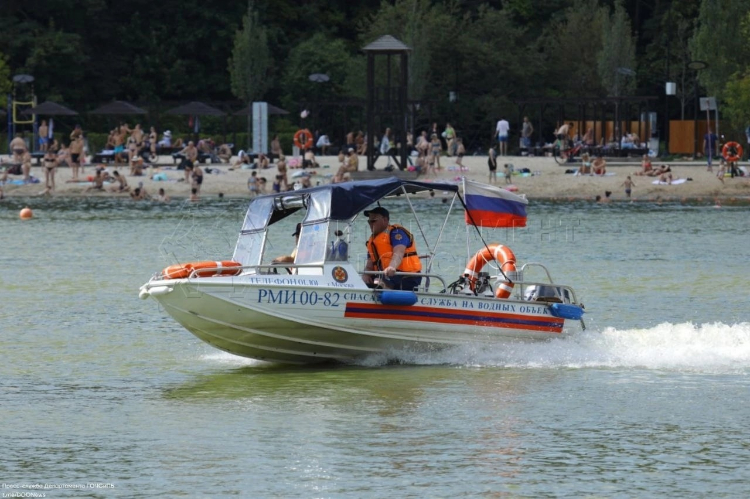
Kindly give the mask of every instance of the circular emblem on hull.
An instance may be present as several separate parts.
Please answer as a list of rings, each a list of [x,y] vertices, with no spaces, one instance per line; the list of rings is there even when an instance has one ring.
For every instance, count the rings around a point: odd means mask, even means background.
[[[341,283],[348,281],[348,275],[347,270],[340,266],[337,266],[332,269],[332,276],[335,281]]]

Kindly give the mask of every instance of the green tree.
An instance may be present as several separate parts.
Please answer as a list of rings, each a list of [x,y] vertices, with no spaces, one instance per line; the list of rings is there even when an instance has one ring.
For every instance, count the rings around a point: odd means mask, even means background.
[[[723,114],[725,118],[729,120],[733,129],[737,130],[741,130],[750,125],[750,71],[740,76],[736,74],[727,84],[724,91],[725,103]]]
[[[545,47],[549,47],[547,61],[549,72],[548,82],[556,82],[564,96],[596,96],[604,93],[598,71],[597,58],[603,47],[603,33],[606,11],[599,4],[599,0],[575,0],[572,6],[565,10],[562,19],[551,21],[546,39]]]
[[[344,41],[330,38],[326,35],[319,33],[300,43],[290,52],[283,75],[282,86],[285,96],[284,105],[293,108],[298,104],[303,104],[315,101],[334,100],[341,97],[364,96],[364,87],[358,87],[365,82],[361,75],[364,70],[364,62],[351,55]],[[323,72],[329,77],[329,81],[322,83],[310,82],[309,75]]]
[[[460,16],[456,5],[452,2],[440,5],[429,0],[398,0],[392,4],[384,2],[368,23],[363,24],[362,43],[366,45],[384,35],[391,35],[403,42],[411,49],[408,55],[409,86],[408,90],[409,98],[418,100],[427,97],[428,89],[437,90],[436,81],[440,76],[433,70],[438,66],[443,74],[454,74],[456,65],[452,63],[458,57],[462,34],[459,25]],[[375,76],[385,74],[384,68],[378,67]]]
[[[272,57],[269,49],[267,32],[259,20],[259,16],[251,2],[242,23],[242,28],[235,33],[232,55],[228,62],[229,73],[232,93],[244,102],[250,103],[263,97],[272,84],[270,73],[270,69],[272,65]]]
[[[622,2],[618,1],[615,5],[613,12],[604,18],[603,27],[603,43],[597,57],[599,76],[603,86],[611,96],[631,95],[635,87],[635,79],[626,70],[635,71],[636,67],[635,50],[636,42],[633,36],[629,17],[623,6]]]
[[[723,91],[724,100],[723,113],[724,117],[729,119],[731,125],[735,130],[740,131],[750,125],[750,69],[743,72],[738,72],[732,75],[726,85]],[[750,44],[750,13],[744,15],[741,23],[740,32],[740,36],[744,45]]]
[[[517,24],[509,11],[481,7],[475,20],[465,19],[461,27],[462,35],[459,39],[462,52],[459,56],[464,61],[460,75],[460,93],[463,97],[461,107],[470,106],[471,115],[482,122],[482,136],[489,136],[489,131],[494,130],[494,123],[502,115],[510,120],[517,109],[514,100],[531,95],[541,95],[544,85],[544,56],[541,44],[544,40],[534,41],[529,35],[526,28]]]
[[[0,51],[0,109],[6,110],[7,102],[7,96],[12,87],[11,74],[11,70],[7,62],[7,57]]]
[[[742,34],[742,23],[737,21],[745,18],[749,5],[748,0],[702,0],[698,20],[698,25],[690,45],[694,60],[705,61],[709,65],[698,73],[698,79],[709,94],[722,99],[726,83],[733,75],[745,69],[750,61],[750,51],[747,47],[747,39]]]

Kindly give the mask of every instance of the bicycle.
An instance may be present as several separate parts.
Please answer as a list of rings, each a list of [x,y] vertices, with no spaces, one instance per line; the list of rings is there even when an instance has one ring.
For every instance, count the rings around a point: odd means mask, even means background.
[[[556,162],[561,165],[578,162],[583,149],[583,144],[579,144],[575,145],[567,144],[563,147],[558,144],[553,147],[553,155]]]

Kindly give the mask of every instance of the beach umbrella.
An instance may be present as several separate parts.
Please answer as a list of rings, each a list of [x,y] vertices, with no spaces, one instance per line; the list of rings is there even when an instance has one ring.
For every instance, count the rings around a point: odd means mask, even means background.
[[[200,123],[199,116],[224,116],[227,114],[218,109],[201,102],[194,101],[166,111],[165,114],[180,115],[190,115],[191,125],[195,134],[197,134],[200,130]],[[193,123],[193,117],[195,117],[195,121]]]
[[[200,116],[222,116],[226,114],[225,112],[201,102],[194,101],[189,103],[176,107],[166,111],[165,114]]]
[[[30,109],[25,110],[22,114],[26,115],[37,114],[35,115],[54,116],[71,116],[78,115],[78,113],[66,107],[51,101],[47,101]]]
[[[267,107],[269,115],[286,115],[290,113],[285,110],[270,104],[269,103]],[[245,116],[252,115],[252,104],[251,104],[237,111],[232,114],[239,116]]]
[[[128,102],[116,100],[115,101],[105,104],[94,110],[89,112],[89,114],[112,115],[132,115],[147,114],[147,111],[136,106]]]

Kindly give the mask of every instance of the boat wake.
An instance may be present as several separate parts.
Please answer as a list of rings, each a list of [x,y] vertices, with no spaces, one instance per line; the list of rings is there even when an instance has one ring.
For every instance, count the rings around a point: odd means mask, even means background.
[[[450,365],[468,367],[493,367],[539,369],[570,368],[631,368],[706,373],[750,373],[750,323],[729,324],[717,323],[700,324],[686,323],[675,324],[663,323],[650,328],[638,329],[624,329],[606,328],[600,331],[590,330],[547,342],[517,343],[506,345],[463,345],[450,349],[431,352],[396,350],[364,357],[352,364],[361,367],[378,367],[388,365]],[[257,367],[270,366],[266,363],[222,352],[212,352],[201,356],[204,361],[235,367]]]
[[[541,368],[631,368],[710,373],[750,373],[750,323],[729,324],[717,323],[702,324],[684,323],[677,324],[663,323],[648,329],[624,329],[606,328],[600,331],[588,331],[542,343],[520,343],[500,346],[468,345],[431,353],[399,351],[369,356],[360,360],[356,365],[373,366],[392,364],[432,365],[443,364],[476,367]]]

